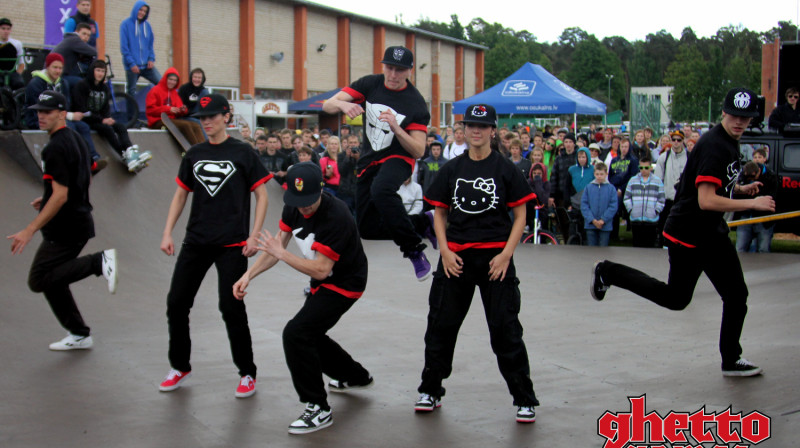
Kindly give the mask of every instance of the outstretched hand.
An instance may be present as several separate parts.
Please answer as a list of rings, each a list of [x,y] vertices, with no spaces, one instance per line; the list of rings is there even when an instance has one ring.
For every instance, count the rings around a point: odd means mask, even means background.
[[[756,181],[746,185],[741,185],[739,188],[740,193],[750,195],[748,196],[753,196],[759,192],[760,188],[763,184],[759,181]]]
[[[282,261],[282,255],[285,250],[281,241],[278,235],[273,236],[268,230],[262,230],[256,239],[257,245],[257,249],[265,252]]]

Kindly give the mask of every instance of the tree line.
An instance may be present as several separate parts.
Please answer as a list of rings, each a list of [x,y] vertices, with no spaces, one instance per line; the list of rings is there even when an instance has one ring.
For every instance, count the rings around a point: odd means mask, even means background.
[[[678,121],[699,121],[708,117],[710,96],[712,118],[721,115],[721,100],[729,88],[742,85],[760,93],[761,85],[761,46],[778,38],[784,41],[795,41],[798,26],[786,21],[779,21],[777,26],[765,32],[755,32],[741,26],[721,27],[714,36],[699,38],[690,27],[685,27],[678,40],[665,30],[648,34],[645,39],[631,42],[620,36],[605,37],[601,40],[578,27],[565,28],[555,43],[541,43],[528,31],[516,31],[497,23],[489,23],[477,17],[463,27],[455,13],[449,23],[432,21],[426,18],[419,19],[414,27],[489,47],[485,55],[485,88],[495,85],[514,72],[526,62],[537,63],[577,90],[607,105],[609,111],[620,109],[627,114],[631,87],[650,86],[673,86],[672,119]],[[612,74],[609,96],[609,78]]]

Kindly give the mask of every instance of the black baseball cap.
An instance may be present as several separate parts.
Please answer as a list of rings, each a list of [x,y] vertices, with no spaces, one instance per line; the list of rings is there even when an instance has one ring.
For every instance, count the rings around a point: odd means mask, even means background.
[[[438,146],[441,150],[443,147],[443,146],[442,142],[438,141],[439,140],[435,140],[429,145],[432,149],[433,146]]]
[[[740,87],[729,90],[725,98],[723,106],[723,111],[730,115],[742,117],[758,117],[759,115],[757,96],[755,93],[745,88]]]
[[[410,69],[413,68],[414,61],[413,54],[408,48],[401,46],[391,46],[385,49],[384,57],[381,63],[389,65],[392,65]]]
[[[0,18],[0,26],[5,25],[11,26],[13,27],[12,23],[9,18],[4,17],[2,18]]]
[[[292,165],[289,169],[285,178],[287,189],[284,194],[284,204],[295,207],[308,207],[318,200],[321,194],[323,182],[321,167],[312,162],[303,162]]]
[[[65,96],[58,92],[50,90],[45,90],[39,95],[37,104],[28,107],[27,109],[48,111],[53,110],[66,110],[66,106],[67,102]]]
[[[483,104],[476,104],[468,106],[461,122],[466,123],[472,123],[489,125],[495,127],[497,126],[497,118],[495,109],[491,105]]]
[[[213,94],[205,95],[198,100],[198,110],[191,116],[196,117],[212,116],[218,114],[223,114],[231,112],[231,109],[228,100],[220,94],[212,93]]]

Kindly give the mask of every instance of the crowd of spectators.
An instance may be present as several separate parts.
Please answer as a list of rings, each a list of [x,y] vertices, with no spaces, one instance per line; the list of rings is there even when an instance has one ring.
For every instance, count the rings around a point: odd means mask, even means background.
[[[608,239],[595,236],[598,218],[586,215],[582,197],[587,186],[610,184],[615,190],[616,202],[611,220],[603,220],[603,229],[610,226],[609,239],[619,239],[620,224],[632,231],[635,246],[656,247],[661,245],[661,231],[675,197],[675,186],[686,164],[687,156],[701,135],[689,124],[657,137],[650,128],[636,129],[629,133],[616,132],[612,127],[601,128],[592,123],[587,132],[576,134],[565,128],[545,126],[541,131],[521,123],[509,129],[506,124],[498,129],[498,145],[501,152],[512,160],[536,191],[539,204],[545,208],[540,215],[543,226],[557,231],[565,241],[578,233],[581,241],[601,244]],[[42,70],[33,72],[33,78],[26,88],[26,105],[34,104],[44,89],[62,92],[71,104],[67,124],[85,139],[99,170],[106,164],[95,151],[89,130],[95,130],[108,140],[131,170],[151,155],[131,143],[123,126],[109,117],[107,109],[99,107],[98,98],[109,93],[99,69],[108,69],[97,62],[96,40],[99,35],[99,24],[90,16],[91,0],[78,0],[76,13],[66,21],[63,41],[55,47]],[[145,0],[134,2],[129,16],[119,25],[120,49],[126,74],[128,93],[135,95],[137,82],[141,76],[154,84],[146,98],[147,125],[152,128],[162,127],[161,113],[166,113],[192,144],[205,140],[205,133],[197,120],[191,117],[201,96],[207,93],[205,72],[200,68],[193,69],[181,86],[181,73],[170,67],[162,77],[155,65],[154,34],[148,19],[151,9]],[[354,212],[355,170],[362,138],[347,125],[334,133],[326,129],[269,130],[257,127],[253,133],[246,124],[241,127],[242,137],[256,149],[264,166],[273,174],[276,182],[282,183],[289,166],[307,158],[321,166],[327,191],[343,199]],[[456,125],[429,129],[425,154],[419,160],[409,181],[424,192],[447,161],[462,154],[468,146],[463,126]],[[796,119],[797,88],[787,90],[787,104],[777,109],[770,118],[770,126],[777,128]],[[13,43],[10,20],[0,20],[0,40]],[[760,241],[769,229],[762,226],[755,230],[749,227],[739,228],[744,241],[750,233]],[[28,111],[24,119],[28,128],[38,128],[35,115]],[[755,163],[761,170],[757,175],[771,180],[764,161]],[[604,165],[606,174],[601,182],[595,174],[597,165]],[[769,243],[758,242],[758,250],[768,250]],[[653,183],[644,188],[642,182]]]

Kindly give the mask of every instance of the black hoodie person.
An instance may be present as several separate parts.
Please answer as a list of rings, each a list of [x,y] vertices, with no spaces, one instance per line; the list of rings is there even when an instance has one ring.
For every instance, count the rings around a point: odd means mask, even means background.
[[[205,86],[206,78],[204,71],[200,68],[195,68],[190,72],[189,81],[179,87],[178,94],[183,102],[187,107],[190,113],[194,113],[196,110],[196,106],[199,98],[209,93]]]
[[[153,157],[149,151],[139,152],[138,146],[131,143],[126,127],[121,123],[117,122],[111,117],[109,101],[111,97],[111,93],[105,79],[107,68],[105,62],[101,60],[96,60],[90,66],[85,78],[79,82],[72,91],[72,110],[84,113],[82,120],[92,129],[105,138],[109,143],[120,155],[123,161],[131,172],[135,171],[142,164]]]

